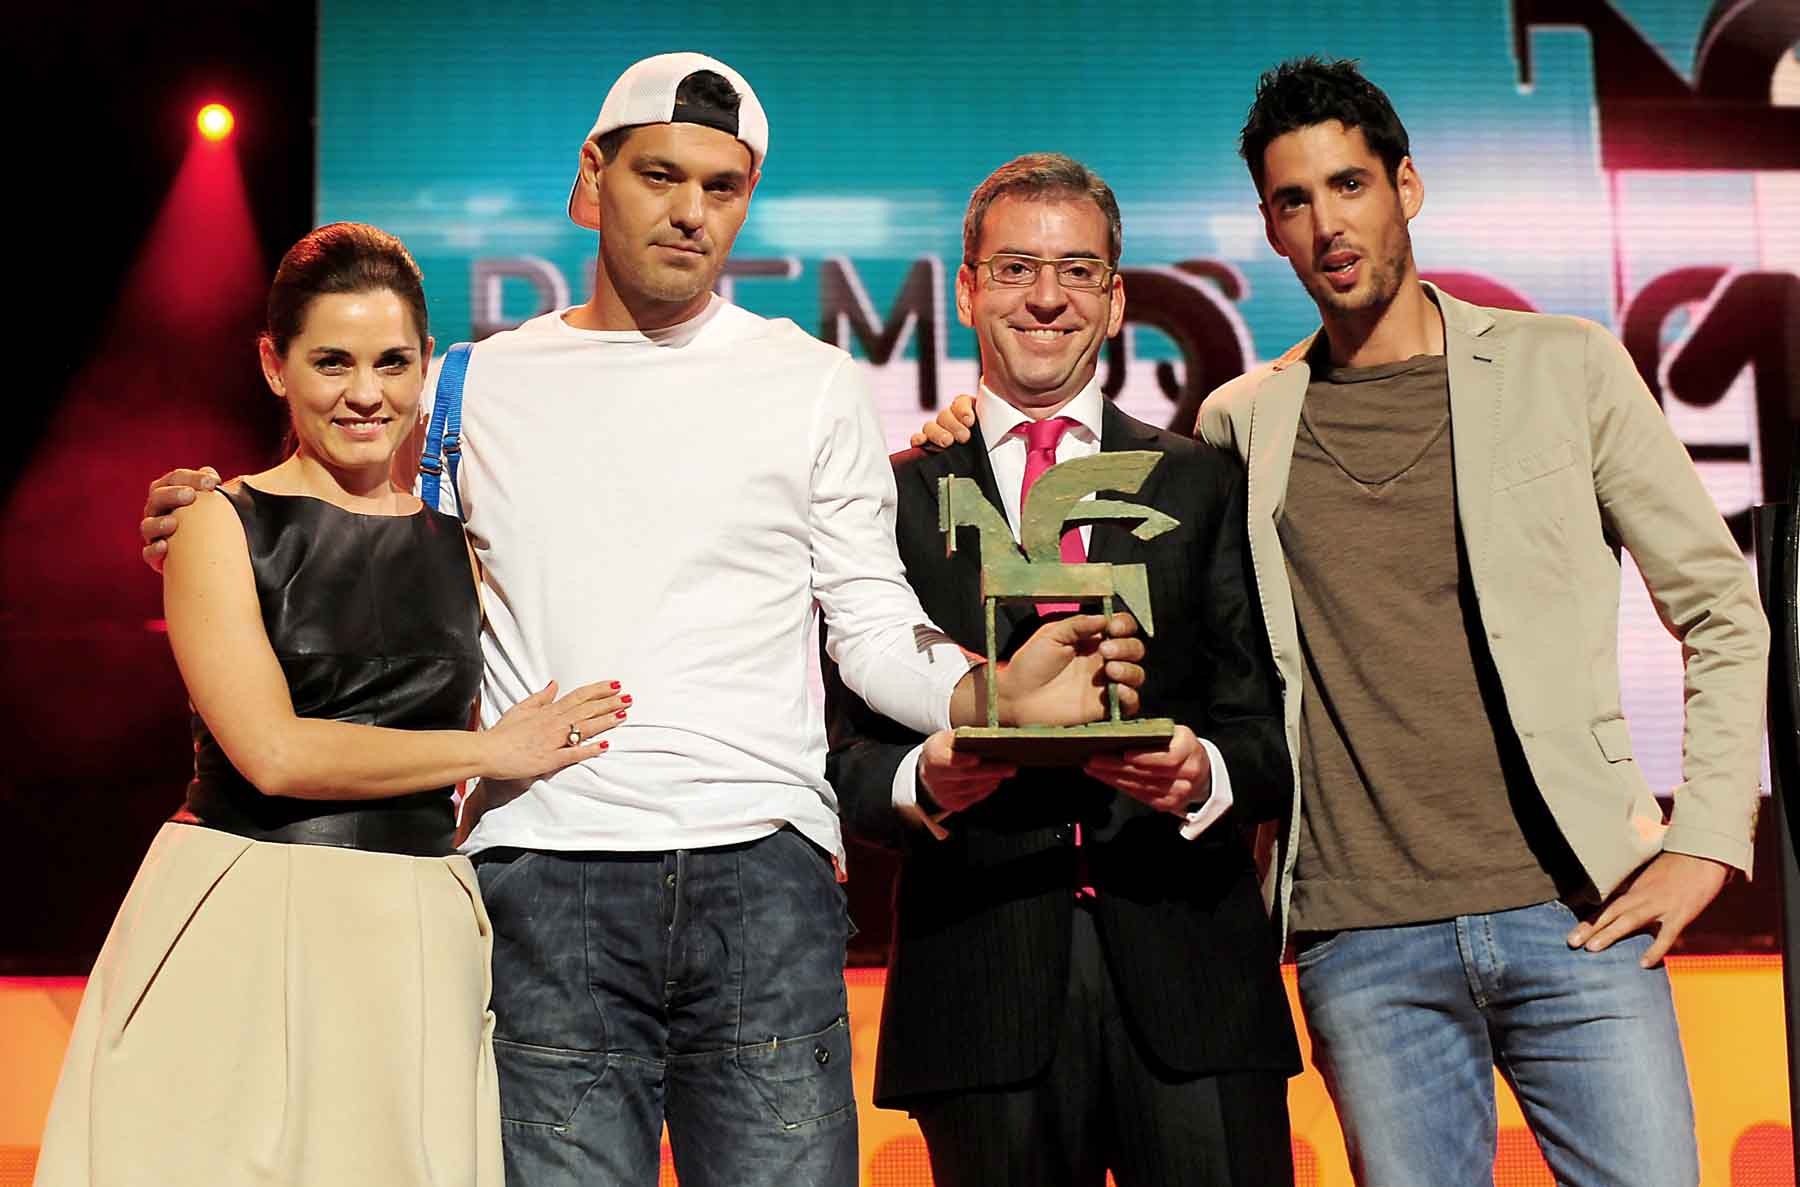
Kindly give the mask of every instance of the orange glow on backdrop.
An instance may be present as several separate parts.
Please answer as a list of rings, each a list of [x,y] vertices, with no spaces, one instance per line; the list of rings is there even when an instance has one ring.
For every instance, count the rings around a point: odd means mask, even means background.
[[[1782,976],[1779,956],[1675,957],[1668,961],[1694,1095],[1702,1164],[1701,1187],[1787,1187],[1795,1181],[1782,1044],[1771,1037],[1782,1034]],[[0,979],[0,1045],[8,1051],[13,1070],[0,1085],[0,1187],[28,1187],[39,1134],[83,985],[81,978]],[[851,969],[846,972],[859,1118],[862,1187],[932,1187],[929,1167],[919,1130],[905,1113],[872,1107],[875,1041],[885,983],[884,969]],[[1321,1079],[1309,1062],[1304,1073],[1290,1082],[1289,1105],[1297,1187],[1352,1187],[1342,1139]],[[1495,1187],[1553,1187],[1554,1182],[1510,1092],[1497,1077],[1499,1134]],[[660,1187],[677,1183],[666,1142]],[[1284,982],[1298,1020],[1292,966],[1285,967]],[[1302,1050],[1311,1055],[1302,1031]]]

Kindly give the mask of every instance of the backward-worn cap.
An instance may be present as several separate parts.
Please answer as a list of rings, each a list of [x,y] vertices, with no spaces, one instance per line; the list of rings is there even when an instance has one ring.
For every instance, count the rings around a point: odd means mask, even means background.
[[[608,92],[588,140],[593,140],[618,129],[653,123],[693,123],[723,131],[741,141],[751,152],[753,171],[760,170],[767,151],[768,125],[764,110],[748,83],[735,70],[714,58],[690,52],[656,55],[636,62],[621,75]],[[696,72],[712,72],[727,81],[737,100],[735,110],[726,110],[716,105],[683,104],[676,98],[683,83]],[[569,198],[568,215],[577,224],[592,230],[600,229],[597,199],[591,188],[582,187],[579,171]]]

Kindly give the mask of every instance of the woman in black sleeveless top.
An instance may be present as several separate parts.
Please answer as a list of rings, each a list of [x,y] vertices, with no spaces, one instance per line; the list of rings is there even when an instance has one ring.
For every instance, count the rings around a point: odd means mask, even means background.
[[[82,1001],[40,1153],[37,1184],[458,1184],[499,1187],[502,1177],[488,994],[489,931],[471,866],[454,852],[454,785],[472,777],[529,778],[597,757],[629,700],[609,681],[556,698],[553,684],[480,733],[467,729],[481,677],[480,607],[461,525],[389,481],[391,459],[413,432],[431,345],[417,267],[398,241],[371,227],[334,223],[296,243],[277,272],[261,354],[265,378],[290,407],[296,451],[278,467],[201,496],[183,512],[164,567],[169,637],[194,707],[195,771],[183,808],[158,834],[107,939]]]

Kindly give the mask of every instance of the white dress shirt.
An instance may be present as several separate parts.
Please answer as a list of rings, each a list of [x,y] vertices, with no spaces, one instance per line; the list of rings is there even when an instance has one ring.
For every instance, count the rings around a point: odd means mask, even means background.
[[[1022,427],[1032,419],[981,384],[976,401],[977,419],[1007,520],[1017,542],[1020,531],[1020,494],[1027,458],[1027,447]],[[1055,463],[1100,453],[1104,400],[1097,371],[1093,379],[1056,414],[1074,421],[1057,440]],[[1211,741],[1198,739],[1211,763],[1212,791],[1207,801],[1188,815],[1180,831],[1186,839],[1195,839],[1233,804],[1230,776],[1222,755]],[[895,774],[892,791],[895,808],[928,828],[939,839],[949,835],[942,822],[951,814],[927,815],[917,803],[917,770],[922,744],[906,754]],[[1085,553],[1091,540],[1091,524],[1078,526]]]

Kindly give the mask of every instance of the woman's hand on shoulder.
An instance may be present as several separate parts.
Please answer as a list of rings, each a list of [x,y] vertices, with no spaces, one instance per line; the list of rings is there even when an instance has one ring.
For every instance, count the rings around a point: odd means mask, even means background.
[[[555,680],[542,689],[510,708],[483,736],[487,756],[483,777],[498,779],[526,779],[546,775],[600,755],[608,749],[608,741],[592,739],[626,720],[631,700],[615,680],[587,684],[559,698]]]

